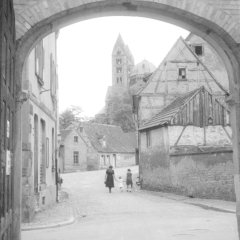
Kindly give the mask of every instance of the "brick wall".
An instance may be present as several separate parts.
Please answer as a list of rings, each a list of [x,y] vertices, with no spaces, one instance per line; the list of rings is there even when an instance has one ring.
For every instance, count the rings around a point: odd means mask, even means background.
[[[143,181],[143,188],[153,190],[172,192],[194,197],[212,198],[230,200],[235,200],[233,180],[233,162],[232,149],[230,145],[224,145],[220,146],[219,142],[219,138],[227,136],[218,135],[217,137],[218,141],[213,142],[211,134],[207,137],[207,143],[212,143],[206,146],[202,146],[192,140],[197,138],[199,128],[195,127],[192,129],[190,125],[186,132],[186,136],[183,136],[183,142],[188,145],[181,145],[176,147],[172,145],[176,140],[177,136],[179,136],[179,126],[175,126],[173,127],[168,127],[155,129],[150,131],[151,139],[151,146],[146,146],[146,132],[141,132],[140,135],[140,163],[139,163],[140,175]],[[214,129],[209,129],[209,133],[215,132]],[[195,131],[195,135],[189,134]],[[197,145],[189,145],[189,141],[193,144]]]
[[[145,152],[141,158],[141,176],[143,179],[143,188],[147,189],[172,192],[182,194],[193,197],[209,198],[229,200],[235,200],[233,180],[233,170],[232,151],[230,150],[223,149],[219,151],[216,150],[203,153],[200,152],[176,153],[168,155],[164,155],[161,151],[156,148],[150,152]]]

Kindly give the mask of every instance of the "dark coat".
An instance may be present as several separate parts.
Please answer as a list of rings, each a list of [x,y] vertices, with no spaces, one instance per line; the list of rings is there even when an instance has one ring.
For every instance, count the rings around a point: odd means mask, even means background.
[[[110,169],[107,169],[106,173],[107,177],[105,183],[106,187],[110,187],[113,188],[114,186],[114,178],[113,180],[114,174],[114,170]]]

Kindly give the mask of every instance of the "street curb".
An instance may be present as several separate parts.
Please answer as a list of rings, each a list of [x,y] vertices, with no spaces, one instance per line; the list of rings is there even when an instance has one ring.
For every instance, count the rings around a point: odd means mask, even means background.
[[[55,228],[69,225],[74,223],[75,222],[75,218],[73,217],[69,218],[68,220],[57,223],[55,223],[47,225],[30,226],[28,227],[22,227],[21,230],[24,231],[38,230],[42,229]]]
[[[201,202],[201,199],[198,200],[200,201],[191,201],[191,198],[187,197],[188,196],[179,195],[171,193],[161,192],[153,191],[149,191],[144,189],[145,190],[139,190],[147,193],[148,192],[154,193],[153,194],[155,195],[176,201],[182,202],[182,203],[186,204],[193,205],[206,209],[223,212],[230,213],[236,214],[236,210],[233,210],[225,207],[215,206],[211,204],[205,202]],[[195,198],[196,200],[199,198]]]
[[[202,208],[216,211],[228,213],[234,213],[232,214],[236,213],[236,211],[222,207],[218,207],[207,204],[201,203],[195,203],[186,201],[186,202],[183,203],[188,204],[200,207]]]

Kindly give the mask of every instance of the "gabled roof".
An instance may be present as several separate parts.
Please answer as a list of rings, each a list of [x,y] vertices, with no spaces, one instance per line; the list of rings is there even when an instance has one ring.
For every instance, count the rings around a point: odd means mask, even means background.
[[[211,84],[213,84],[217,85],[217,89],[219,89],[218,91],[222,92],[223,95],[228,93],[228,92],[217,80],[208,68],[204,64],[199,57],[195,54],[182,37],[179,37],[164,59],[158,67],[151,76],[149,80],[145,86],[138,93],[138,95],[141,95],[153,93],[158,94],[156,93],[162,92],[162,86],[161,84],[166,81],[168,81],[168,79],[167,70],[169,59],[171,63],[175,61],[177,66],[177,62],[188,63],[198,63],[202,68],[203,69],[201,78],[205,79],[206,84],[205,84],[207,88],[208,88],[210,92],[213,85]]]
[[[125,44],[120,33],[119,33],[118,37],[114,45],[113,50],[114,53],[114,49],[117,47],[121,47],[123,51],[124,49],[125,51]]]
[[[94,148],[99,152],[106,153],[134,153],[137,144],[136,143],[136,134],[134,133],[124,133],[120,127],[118,126],[102,124],[92,123],[93,124],[87,123],[82,124],[82,125],[85,135],[91,143]],[[105,144],[103,144],[103,141],[105,141]]]
[[[114,45],[112,53],[113,55],[116,54],[116,49],[120,48],[123,52],[123,54],[127,56],[127,57],[132,63],[133,65],[134,63],[134,59],[132,54],[128,46],[128,45],[125,44],[120,33],[119,33],[118,37]]]
[[[229,110],[216,99],[202,86],[203,87],[201,87],[190,92],[180,97],[178,97],[163,109],[151,119],[143,124],[139,129],[140,131],[146,129],[152,128],[160,126],[172,124],[174,125],[173,121],[182,114],[184,114],[183,111],[184,107],[198,94],[201,92],[206,93],[212,97],[219,106],[221,106],[221,111],[223,111],[228,112]],[[203,107],[206,107],[205,103],[204,105],[203,103]]]

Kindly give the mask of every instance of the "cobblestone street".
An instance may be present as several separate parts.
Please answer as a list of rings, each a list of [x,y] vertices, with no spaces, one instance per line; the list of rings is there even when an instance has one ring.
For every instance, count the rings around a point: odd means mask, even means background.
[[[236,217],[234,213],[229,212],[217,211],[210,209],[204,209],[184,202],[185,197],[179,196],[176,200],[161,196],[157,193],[145,192],[146,191],[120,192],[116,187],[110,195],[104,185],[104,177],[105,171],[91,171],[93,172],[72,173],[63,175],[64,181],[63,190],[68,192],[69,196],[68,202],[72,206],[75,219],[74,224],[62,227],[56,228],[26,231],[22,233],[22,240],[48,240],[63,240],[67,239],[76,240],[82,239],[87,240],[92,239],[105,240],[109,239],[120,240],[138,239],[139,240],[148,239],[179,240],[185,240],[189,239],[194,240],[210,240],[214,239],[223,240],[228,239],[237,240],[237,232]],[[122,175],[125,178],[126,169],[115,169],[116,176]],[[133,172],[137,173],[137,168],[133,167]]]

